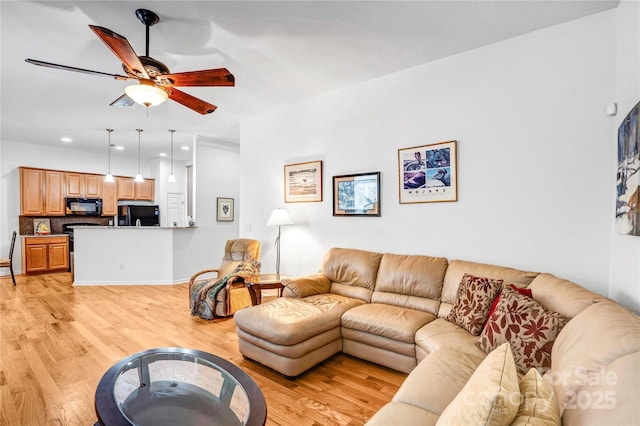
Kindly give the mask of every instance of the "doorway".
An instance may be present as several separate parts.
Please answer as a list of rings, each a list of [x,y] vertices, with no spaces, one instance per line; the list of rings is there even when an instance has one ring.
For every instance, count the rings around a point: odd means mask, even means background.
[[[167,221],[167,226],[171,227],[175,226],[180,227],[186,227],[185,218],[185,211],[184,192],[167,192],[167,206],[166,213]]]

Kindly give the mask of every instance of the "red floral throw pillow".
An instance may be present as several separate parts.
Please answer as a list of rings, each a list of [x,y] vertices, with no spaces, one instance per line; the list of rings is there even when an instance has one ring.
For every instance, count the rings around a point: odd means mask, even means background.
[[[518,372],[524,374],[532,368],[537,368],[542,374],[551,367],[551,350],[557,335],[570,319],[558,313],[549,311],[533,299],[507,286],[503,290],[495,310],[488,319],[486,325],[478,339],[478,347],[488,353],[507,341],[512,349]]]
[[[532,292],[530,289],[517,287],[513,284],[509,284],[509,287],[530,298],[533,298]],[[492,304],[488,314],[487,319],[491,316],[495,309],[500,299],[501,293],[500,293],[495,299]]]
[[[478,277],[465,273],[458,288],[455,302],[452,309],[445,319],[462,327],[472,334],[476,336],[480,334],[487,319],[488,313],[493,301],[499,293],[502,286],[503,280]]]

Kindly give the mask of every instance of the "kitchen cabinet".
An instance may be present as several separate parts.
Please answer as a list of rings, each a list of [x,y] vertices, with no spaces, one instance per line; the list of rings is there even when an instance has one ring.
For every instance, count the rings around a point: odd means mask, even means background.
[[[117,198],[120,200],[135,200],[135,183],[133,178],[127,177],[117,177]]]
[[[21,215],[42,215],[44,206],[43,174],[44,172],[40,170],[20,168],[21,205]]]
[[[66,213],[66,208],[64,196],[64,175],[62,172],[54,171],[45,171],[45,185],[44,189],[45,193],[45,201],[44,216],[53,216],[57,215],[64,216]]]
[[[153,201],[155,194],[155,181],[152,179],[145,179],[144,182],[136,182],[135,189],[135,199],[140,200]]]
[[[118,186],[117,190],[118,200],[132,200],[153,201],[155,196],[155,183],[154,179],[145,178],[144,182],[135,182],[134,178],[126,177],[118,177],[117,182]]]
[[[67,236],[33,237],[27,236],[23,238],[23,253],[22,257],[23,261],[23,270],[27,274],[55,272],[58,271],[67,271],[69,268],[69,249]]]
[[[102,216],[113,216],[117,215],[117,203],[118,199],[117,194],[117,187],[116,182],[104,182],[102,190]]]
[[[64,191],[64,173],[57,171],[27,168],[19,167],[20,175],[21,214],[31,216],[61,216],[65,215]]]
[[[103,189],[103,176],[101,175],[78,173],[72,173],[69,172],[65,173],[66,193],[66,197],[91,198],[101,198]]]

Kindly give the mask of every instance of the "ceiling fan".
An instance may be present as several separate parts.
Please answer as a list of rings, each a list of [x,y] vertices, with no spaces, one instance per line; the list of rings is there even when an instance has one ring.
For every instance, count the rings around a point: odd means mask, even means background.
[[[129,86],[125,89],[125,93],[110,104],[112,106],[130,106],[135,102],[148,106],[156,105],[169,98],[201,114],[210,114],[218,107],[179,90],[174,87],[195,86],[235,86],[235,77],[225,68],[212,69],[177,73],[170,73],[167,66],[149,56],[149,28],[159,22],[159,16],[150,10],[142,9],[137,9],[135,13],[138,18],[146,27],[146,51],[144,56],[137,55],[126,38],[104,27],[88,25],[95,33],[111,50],[121,61],[125,75],[114,74],[46,62],[33,59],[25,59],[26,62],[36,65],[65,70],[109,77],[119,80],[138,80],[140,84]],[[138,92],[145,92],[142,98]]]

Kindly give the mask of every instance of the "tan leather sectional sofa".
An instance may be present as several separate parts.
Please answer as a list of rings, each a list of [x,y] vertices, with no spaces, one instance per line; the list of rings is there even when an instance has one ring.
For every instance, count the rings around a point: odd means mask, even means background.
[[[612,301],[568,281],[549,274],[431,256],[384,254],[354,249],[332,248],[325,255],[318,274],[286,280],[282,298],[235,312],[240,353],[287,376],[295,377],[339,351],[410,374],[391,401],[369,420],[370,425],[435,424],[446,409],[463,390],[488,355],[477,346],[478,338],[460,326],[445,319],[454,305],[461,280],[465,274],[503,280],[504,286],[510,284],[531,290],[534,300],[548,310],[565,316],[568,321],[555,340],[551,353],[551,368],[544,373],[544,381],[552,392],[562,424],[589,425],[615,425],[640,424],[640,317]],[[517,424],[542,424],[526,418]]]

